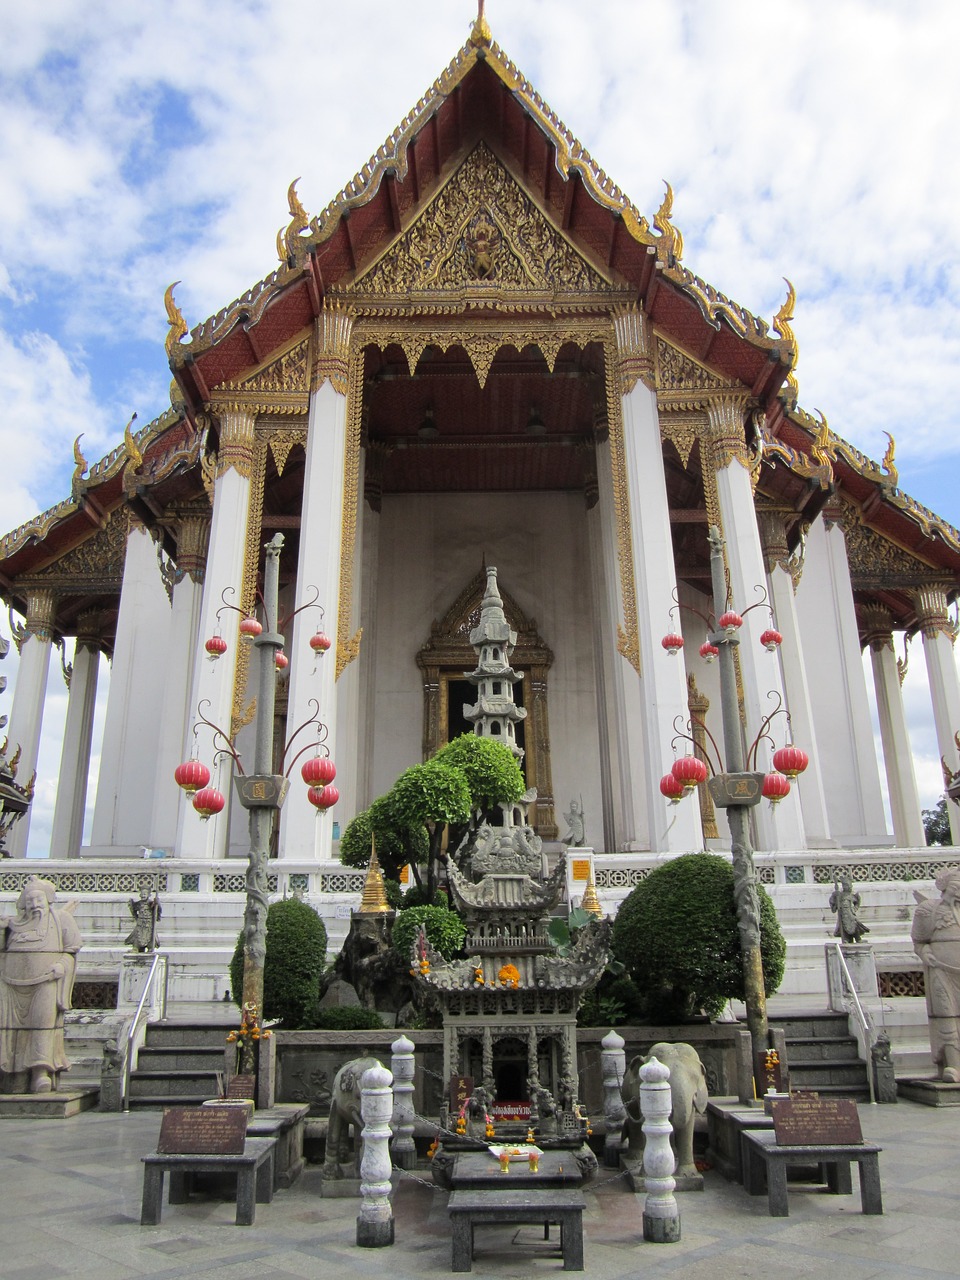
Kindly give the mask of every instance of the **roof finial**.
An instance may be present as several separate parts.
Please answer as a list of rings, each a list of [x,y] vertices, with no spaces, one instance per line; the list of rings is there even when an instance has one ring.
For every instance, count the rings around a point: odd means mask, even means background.
[[[485,0],[478,0],[478,14],[470,36],[470,43],[477,45],[489,46],[492,39],[492,34],[485,16]]]

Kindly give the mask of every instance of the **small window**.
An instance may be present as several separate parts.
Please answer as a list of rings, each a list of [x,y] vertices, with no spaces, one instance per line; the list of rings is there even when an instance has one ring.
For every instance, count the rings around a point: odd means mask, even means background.
[[[496,681],[492,683],[492,695],[497,696],[501,695],[502,691],[502,682]]]

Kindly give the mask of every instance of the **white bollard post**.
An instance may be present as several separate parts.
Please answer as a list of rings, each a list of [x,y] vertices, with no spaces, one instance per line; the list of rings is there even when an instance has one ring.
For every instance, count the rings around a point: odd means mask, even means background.
[[[361,1113],[363,1121],[363,1152],[360,1166],[361,1184],[361,1207],[357,1222],[356,1242],[359,1247],[376,1248],[392,1245],[394,1241],[394,1222],[391,1201],[391,1164],[388,1146],[390,1138],[390,1119],[393,1107],[392,1072],[379,1065],[364,1071],[361,1081]]]
[[[416,1150],[414,1140],[415,1113],[413,1101],[414,1085],[413,1081],[415,1069],[414,1043],[402,1034],[392,1045],[391,1067],[394,1083],[394,1100],[392,1122],[393,1137],[390,1148],[393,1163],[396,1167],[407,1170],[416,1168]]]
[[[605,1167],[618,1168],[622,1142],[622,1131],[626,1116],[621,1094],[621,1087],[625,1072],[625,1041],[617,1032],[611,1029],[601,1042],[601,1067],[604,1095],[603,1105],[604,1109],[605,1136],[603,1162]]]
[[[645,1138],[643,1173],[647,1192],[643,1213],[643,1239],[655,1243],[679,1242],[681,1234],[680,1216],[674,1192],[675,1155],[670,1144],[672,1128],[669,1118],[672,1103],[669,1082],[670,1069],[654,1057],[640,1068],[640,1105],[644,1120],[642,1128]]]

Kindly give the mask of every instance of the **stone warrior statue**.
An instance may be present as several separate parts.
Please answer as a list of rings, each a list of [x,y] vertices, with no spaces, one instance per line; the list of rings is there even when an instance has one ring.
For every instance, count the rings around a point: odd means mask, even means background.
[[[568,826],[568,831],[563,838],[563,843],[571,847],[584,847],[586,843],[585,838],[585,817],[581,800],[571,799],[569,812],[562,814]]]
[[[134,922],[133,928],[124,940],[125,944],[131,946],[135,951],[143,953],[153,951],[158,943],[156,926],[163,913],[157,892],[150,894],[147,888],[141,888],[139,899],[129,899],[129,910]]]
[[[64,1047],[64,1012],[70,1008],[76,965],[76,956],[83,942],[70,907],[62,908],[54,904],[55,888],[51,882],[31,875],[18,898],[16,917],[0,919],[0,1066],[4,1092],[47,1093],[57,1088],[60,1072],[69,1066]]]
[[[941,894],[940,900],[918,896],[911,934],[916,952],[923,963],[930,1039],[933,1058],[940,1070],[941,1079],[946,1083],[960,1084],[960,868],[950,868],[939,875],[934,883]]]
[[[837,920],[834,936],[839,937],[845,945],[859,944],[864,935],[871,930],[859,920],[857,914],[861,901],[861,895],[853,892],[851,879],[845,876],[839,882],[835,882],[835,889],[829,900],[829,908],[837,914]]]

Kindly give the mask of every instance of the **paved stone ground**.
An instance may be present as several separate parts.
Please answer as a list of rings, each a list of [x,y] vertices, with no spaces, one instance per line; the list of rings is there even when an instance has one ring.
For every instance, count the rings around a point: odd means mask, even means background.
[[[140,1227],[141,1155],[155,1149],[160,1116],[150,1111],[122,1116],[87,1113],[67,1121],[0,1120],[0,1276],[5,1280],[129,1280],[133,1278],[223,1280],[389,1276],[390,1280],[416,1280],[449,1274],[451,1246],[445,1195],[419,1176],[402,1176],[395,1196],[396,1244],[390,1249],[364,1250],[355,1247],[356,1201],[320,1199],[318,1168],[310,1166],[293,1189],[278,1192],[273,1204],[258,1206],[255,1227],[234,1226],[235,1204],[200,1198],[184,1206],[165,1206],[162,1225]],[[856,1174],[852,1197],[833,1197],[811,1189],[791,1189],[789,1219],[770,1219],[764,1198],[753,1198],[709,1171],[704,1193],[681,1196],[682,1240],[677,1245],[653,1245],[642,1242],[641,1199],[628,1191],[622,1179],[606,1173],[588,1189],[584,1225],[586,1274],[606,1280],[625,1280],[643,1273],[683,1276],[684,1280],[763,1280],[836,1275],[844,1279],[955,1277],[960,1273],[960,1109],[934,1109],[904,1102],[891,1107],[860,1107],[864,1137],[883,1146],[880,1164],[885,1212],[883,1217],[862,1217]],[[560,1258],[543,1255],[540,1229],[524,1227],[479,1233],[475,1277],[529,1276],[560,1270]]]

